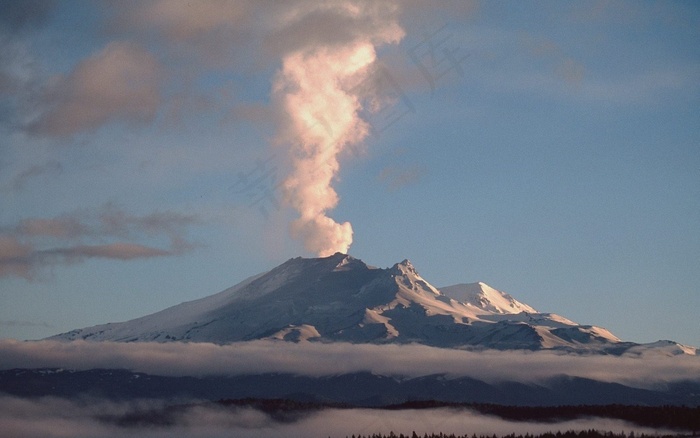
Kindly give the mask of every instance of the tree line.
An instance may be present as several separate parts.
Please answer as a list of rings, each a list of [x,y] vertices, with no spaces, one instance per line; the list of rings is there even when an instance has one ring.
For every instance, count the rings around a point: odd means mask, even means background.
[[[666,435],[662,436],[658,435],[634,434],[634,432],[627,434],[624,432],[617,433],[611,432],[603,432],[593,429],[582,431],[550,432],[537,435],[529,434],[511,434],[500,437],[496,435],[485,435],[467,434],[461,435],[437,433],[419,435],[415,431],[410,435],[406,435],[402,433],[397,435],[393,431],[388,434],[354,435],[345,438],[677,438],[684,435]]]

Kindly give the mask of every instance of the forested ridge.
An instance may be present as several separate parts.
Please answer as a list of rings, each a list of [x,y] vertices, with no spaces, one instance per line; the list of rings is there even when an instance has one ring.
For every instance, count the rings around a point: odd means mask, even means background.
[[[474,404],[448,403],[433,401],[415,401],[385,407],[389,409],[427,409],[444,407],[465,408],[473,410],[483,414],[497,416],[504,419],[514,421],[556,422],[586,417],[595,417],[617,419],[631,422],[640,426],[681,430],[695,433],[700,432],[700,407],[672,406],[606,405],[545,406],[509,406],[490,404]]]
[[[554,428],[557,423],[571,420],[596,418],[621,420],[633,425],[654,429],[677,432],[677,436],[700,436],[700,407],[670,406],[644,406],[626,405],[533,407],[529,406],[509,406],[489,404],[463,404],[432,401],[416,401],[395,405],[390,405],[371,409],[380,412],[384,410],[414,410],[447,408],[457,410],[471,411],[500,418],[515,423],[551,423]],[[330,409],[347,410],[361,408],[350,404],[327,403],[310,401],[304,402],[286,399],[267,399],[246,398],[242,399],[228,399],[211,402],[172,405],[149,409],[139,409],[117,414],[102,414],[100,420],[127,427],[142,426],[167,426],[176,424],[183,412],[196,407],[216,406],[234,411],[243,408],[253,409],[266,414],[271,420],[281,423],[292,423],[300,420],[311,414]],[[642,435],[612,433],[605,431],[590,430],[585,432],[559,432],[537,436],[529,435],[510,435],[503,438],[643,438]],[[422,436],[430,438],[493,438],[493,436],[480,437],[470,434],[456,436],[452,435],[435,434]],[[359,435],[354,438],[384,438],[384,435]],[[403,435],[389,436],[387,438],[401,438]],[[415,438],[410,435],[405,438]]]
[[[511,406],[491,404],[456,403],[434,401],[413,401],[400,404],[383,406],[375,409],[381,410],[428,409],[445,408],[468,409],[482,414],[495,416],[509,421],[524,422],[552,423],[578,419],[595,417],[622,420],[639,426],[660,429],[675,430],[680,432],[696,434],[700,433],[700,407],[674,406],[603,405],[529,406]],[[285,417],[307,411],[331,408],[340,409],[350,409],[355,407],[349,404],[330,404],[311,402],[301,402],[283,399],[249,399],[221,400],[217,403],[223,406],[248,406],[267,413],[275,417]]]
[[[639,434],[635,435],[633,432],[629,434],[624,433],[602,432],[592,429],[583,431],[549,432],[537,435],[529,434],[511,434],[502,436],[492,435],[485,435],[467,434],[461,435],[437,433],[420,435],[414,432],[411,434],[396,434],[392,432],[388,434],[352,435],[345,438],[673,438],[691,436],[695,435],[653,435]]]

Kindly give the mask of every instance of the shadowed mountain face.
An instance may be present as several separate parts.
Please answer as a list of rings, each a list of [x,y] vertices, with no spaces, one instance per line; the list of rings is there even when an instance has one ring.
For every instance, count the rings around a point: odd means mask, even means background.
[[[368,372],[316,377],[278,373],[228,376],[160,376],[121,370],[96,369],[81,371],[58,369],[44,369],[24,370],[0,370],[0,392],[20,397],[44,397],[49,396],[66,398],[101,397],[116,400],[144,399],[219,400],[227,398],[242,399],[250,397],[261,399],[284,399],[308,402],[345,403],[355,406],[383,406],[419,400],[428,400],[459,403],[498,403],[504,405],[519,405],[542,406],[623,404],[652,406],[673,405],[700,406],[700,382],[678,382],[660,389],[640,389],[619,384],[565,376],[554,377],[538,384],[511,382],[490,383],[467,377],[448,379],[441,374],[411,378],[400,378],[373,374]]]
[[[296,258],[215,295],[182,304],[134,320],[79,329],[55,336],[51,339],[69,340],[82,339],[100,341],[181,341],[225,343],[258,339],[276,339],[288,341],[341,341],[355,343],[417,343],[440,347],[470,347],[504,349],[557,349],[618,354],[641,346],[621,341],[603,328],[580,325],[558,315],[542,313],[506,294],[481,283],[463,284],[437,289],[420,276],[407,259],[387,269],[374,268],[350,256],[338,253],[326,258]],[[652,346],[670,354],[695,353],[695,350],[669,342]]]

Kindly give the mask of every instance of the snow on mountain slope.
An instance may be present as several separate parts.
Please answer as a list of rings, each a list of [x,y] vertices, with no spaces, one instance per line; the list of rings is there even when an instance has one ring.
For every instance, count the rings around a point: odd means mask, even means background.
[[[211,296],[177,305],[156,313],[129,321],[78,329],[52,337],[61,340],[79,339],[122,342],[155,341],[160,342],[181,341],[225,343],[258,339],[275,339],[287,341],[340,341],[356,343],[417,343],[441,347],[469,347],[507,349],[554,349],[621,354],[637,344],[623,343],[604,328],[580,325],[558,315],[542,313],[506,294],[481,283],[455,285],[438,290],[419,275],[414,266],[407,260],[386,269],[374,268],[350,256],[338,253],[326,258],[294,258],[268,272],[252,277],[233,287]]]
[[[629,355],[646,357],[653,356],[666,356],[689,355],[695,356],[700,354],[700,349],[694,347],[681,344],[667,340],[662,340],[655,342],[646,344],[636,345],[628,349],[624,354]]]
[[[513,297],[503,292],[496,290],[484,283],[478,282],[479,283],[461,284],[440,288],[441,292],[450,297],[474,307],[491,313],[510,314],[515,314],[523,312],[532,313],[538,313],[535,309],[514,299]]]

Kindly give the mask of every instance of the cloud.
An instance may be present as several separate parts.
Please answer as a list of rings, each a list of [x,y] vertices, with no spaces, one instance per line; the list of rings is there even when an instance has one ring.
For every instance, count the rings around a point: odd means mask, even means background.
[[[19,128],[25,125],[28,119],[34,112],[34,102],[42,86],[42,81],[38,72],[38,64],[31,51],[30,44],[24,41],[14,33],[3,35],[0,28],[0,128],[8,127],[12,129]],[[4,143],[0,148],[7,147]],[[12,2],[18,4],[23,2]]]
[[[358,41],[367,41],[377,45],[389,42],[397,42],[403,37],[404,32],[398,21],[401,10],[401,4],[395,1],[375,2],[368,0],[337,0],[323,4],[311,2],[299,2],[293,7],[279,14],[278,22],[265,39],[265,48],[268,53],[283,57],[290,53],[322,47],[339,48]]]
[[[551,352],[498,351],[494,350],[476,351],[445,349],[420,345],[378,345],[302,343],[297,344],[271,341],[259,341],[221,345],[205,343],[124,343],[75,341],[71,342],[47,341],[25,342],[6,340],[0,342],[0,369],[27,368],[62,368],[82,370],[98,368],[120,368],[157,375],[180,376],[228,375],[270,373],[286,373],[313,376],[324,376],[357,372],[370,372],[378,375],[416,377],[445,373],[450,377],[469,377],[489,382],[514,381],[526,383],[538,383],[555,376],[566,375],[624,384],[641,388],[650,388],[674,381],[697,380],[700,375],[700,356],[664,356],[622,357],[597,355],[589,356]]]
[[[29,167],[18,174],[9,182],[9,189],[16,191],[22,190],[28,183],[32,179],[42,176],[57,176],[63,172],[63,166],[57,160],[50,160],[42,164],[36,164]]]
[[[161,102],[160,87],[163,81],[163,74],[159,62],[148,52],[135,44],[123,42],[112,42],[101,51],[80,63],[69,75],[56,79],[54,84],[49,87],[44,97],[44,104],[48,109],[34,122],[30,125],[30,130],[43,134],[54,136],[69,136],[81,131],[92,130],[112,121],[140,122],[153,120]]]
[[[277,60],[267,56],[261,47],[261,40],[278,25],[279,16],[294,10],[301,3],[309,3],[305,0],[299,1],[280,2],[265,0],[218,0],[203,2],[191,2],[184,0],[156,0],[148,2],[115,2],[110,5],[111,15],[107,17],[110,31],[118,37],[127,37],[151,44],[159,48],[163,55],[185,76],[191,75],[195,77],[202,73],[202,67],[224,68],[230,71],[259,71]]]
[[[33,256],[39,259],[56,257],[68,262],[79,261],[88,258],[107,258],[125,260],[140,258],[161,257],[159,256],[174,255],[174,251],[158,249],[137,244],[118,242],[116,243],[101,245],[80,245],[72,247],[58,248],[38,251]]]
[[[29,277],[30,267],[29,261],[32,251],[31,246],[21,243],[17,238],[0,234],[0,277],[7,276],[17,276],[27,278]]]
[[[293,236],[302,240],[307,250],[321,256],[347,251],[352,241],[352,228],[349,222],[338,223],[327,215],[338,203],[339,198],[332,185],[340,172],[340,154],[361,143],[370,130],[359,114],[362,103],[351,86],[362,81],[376,57],[376,49],[381,45],[397,43],[405,34],[398,21],[403,5],[396,1],[376,2],[368,0],[333,0],[322,2],[303,0],[284,2],[243,0],[233,1],[221,0],[209,2],[164,1],[116,3],[110,26],[117,35],[129,33],[144,41],[152,41],[163,48],[178,70],[189,71],[186,61],[240,71],[248,66],[281,66],[274,80],[272,105],[277,109],[268,112],[256,111],[256,115],[270,116],[281,123],[277,143],[287,145],[291,171],[281,184],[286,202],[300,214],[291,227]],[[170,102],[186,102],[191,100],[181,97]],[[227,114],[247,113],[244,108]],[[246,108],[256,108],[248,102]]]
[[[137,30],[154,29],[168,38],[174,40],[195,40],[210,32],[240,26],[252,26],[249,20],[252,16],[255,2],[248,0],[218,0],[207,2],[189,2],[185,0],[158,0],[145,3],[141,2],[122,3],[114,5],[116,13],[113,19],[113,25],[124,30]],[[264,1],[256,3],[268,4],[262,8],[273,6],[268,2]]]
[[[179,230],[198,221],[194,215],[185,215],[173,212],[156,212],[143,216],[137,216],[131,215],[111,205],[106,205],[99,217],[101,228],[101,232],[105,234],[119,236],[129,236],[133,231],[151,234],[165,233],[172,234],[177,234]]]
[[[89,227],[74,216],[65,216],[53,218],[30,218],[21,220],[15,228],[15,234],[23,236],[46,236],[60,238],[75,238],[91,233]]]
[[[0,30],[5,30],[12,33],[42,24],[47,20],[55,6],[56,2],[52,0],[25,0],[21,1],[5,0],[0,0]]]
[[[290,10],[280,12],[277,24],[265,39],[265,52],[279,54],[283,63],[273,84],[273,103],[280,113],[279,143],[287,146],[292,169],[281,185],[285,201],[300,215],[291,225],[292,236],[302,241],[306,250],[319,256],[327,256],[336,252],[347,253],[354,237],[350,222],[337,222],[328,215],[339,204],[339,196],[333,186],[340,174],[342,155],[359,150],[373,128],[366,118],[397,102],[397,97],[383,95],[379,82],[383,75],[377,75],[377,52],[384,46],[397,44],[406,36],[400,20],[406,14],[415,15],[426,11],[426,5],[415,2],[339,0],[321,3],[297,2]],[[420,168],[412,168],[393,176],[392,186],[408,184],[424,171]],[[472,3],[464,2],[461,8],[454,3],[442,5],[446,10],[471,13]]]
[[[568,58],[561,61],[560,65],[556,68],[556,72],[558,76],[568,83],[572,85],[578,85],[582,83],[585,77],[585,70],[584,66],[580,63],[571,58]]]
[[[140,400],[129,402],[112,402],[98,399],[70,400],[55,398],[21,399],[10,397],[0,397],[0,426],[5,437],[40,438],[65,437],[126,437],[137,436],[146,438],[167,436],[248,437],[273,436],[283,438],[330,437],[345,437],[357,434],[368,436],[379,433],[387,435],[392,432],[409,436],[415,431],[420,437],[425,433],[441,433],[462,436],[466,433],[486,436],[516,434],[541,434],[553,431],[586,431],[591,429],[617,432],[624,431],[654,435],[673,432],[636,426],[619,420],[592,418],[552,423],[512,422],[462,409],[399,410],[395,411],[362,409],[330,409],[302,414],[292,421],[281,421],[266,413],[250,408],[226,408],[211,404],[196,404],[169,409],[162,401]],[[120,419],[152,415],[156,412],[168,412],[163,424],[119,424]]]
[[[114,40],[81,62],[67,75],[47,78],[50,66],[34,54],[39,27],[50,18],[57,2],[36,0],[18,2],[4,0],[0,5],[0,92],[11,97],[0,108],[0,118],[18,129],[48,136],[67,137],[80,132],[92,131],[111,122],[151,122],[160,113],[182,114],[221,111],[223,115],[233,113],[232,109],[250,103],[224,97],[222,92],[202,89],[200,80],[215,69],[229,77],[251,73],[267,75],[290,53],[315,47],[337,48],[369,37],[375,45],[400,31],[399,21],[414,22],[419,16],[422,22],[428,17],[443,19],[462,17],[472,12],[474,1],[444,1],[437,5],[416,1],[329,0],[322,2],[311,0],[276,1],[266,0],[218,0],[203,2],[169,0],[110,2],[99,8],[105,31],[100,36]],[[230,91],[236,84],[228,83],[221,88]],[[17,34],[16,29],[35,30]],[[92,33],[78,38],[93,38]]]
[[[0,369],[57,367],[70,369],[119,368],[159,375],[191,376],[271,373],[277,372],[316,376],[365,371],[377,374],[415,377],[445,373],[450,377],[466,376],[491,381],[537,382],[550,377],[564,374],[632,384],[641,387],[653,387],[666,382],[697,378],[700,373],[699,357],[622,357],[573,355],[547,352],[448,350],[418,345],[376,345],[293,343],[260,341],[222,345],[199,343],[138,343],[27,341],[0,340]],[[592,418],[553,423],[512,422],[462,409],[443,409],[384,411],[362,409],[314,411],[297,416],[291,421],[280,422],[269,414],[248,408],[227,409],[211,405],[193,405],[180,409],[168,409],[164,401],[111,402],[97,399],[66,400],[53,398],[25,399],[0,396],[0,427],[10,436],[123,436],[278,436],[282,437],[337,436],[393,432],[408,434],[415,430],[419,434],[436,432],[483,435],[592,429],[644,433],[660,432],[615,420]],[[158,425],[147,424],[124,426],[122,419],[161,411],[170,413],[166,421]]]
[[[386,28],[387,23],[395,21],[402,10],[395,1],[375,2],[369,0],[329,0],[321,3],[311,0],[298,0],[282,2],[266,0],[218,0],[206,2],[191,2],[184,0],[157,0],[149,2],[119,2],[113,5],[110,20],[112,31],[118,35],[137,35],[140,40],[155,40],[168,50],[186,51],[188,57],[192,56],[209,63],[230,65],[244,54],[249,67],[257,63],[261,66],[279,62],[280,58],[291,52],[319,45],[339,46]]]
[[[15,276],[31,279],[36,272],[44,267],[81,262],[91,258],[126,260],[180,255],[194,249],[195,245],[185,239],[186,229],[198,221],[194,215],[187,215],[171,212],[156,212],[142,216],[131,215],[111,205],[106,205],[96,214],[76,213],[50,218],[25,218],[13,226],[0,227],[0,276]],[[117,239],[157,239],[163,237],[170,242],[166,249]],[[105,239],[115,240],[104,244]]]
[[[416,164],[412,165],[391,165],[386,167],[381,170],[378,176],[379,180],[386,184],[390,191],[395,191],[415,183],[421,179],[427,172],[427,166],[423,164]]]

